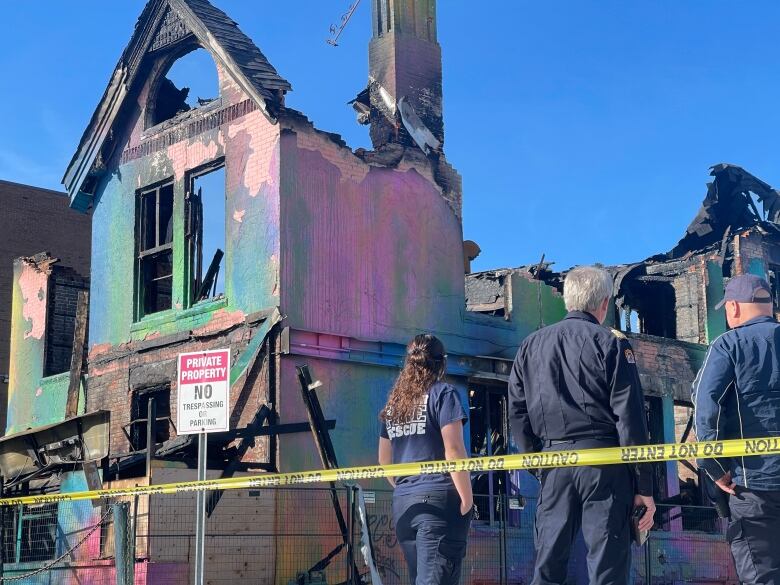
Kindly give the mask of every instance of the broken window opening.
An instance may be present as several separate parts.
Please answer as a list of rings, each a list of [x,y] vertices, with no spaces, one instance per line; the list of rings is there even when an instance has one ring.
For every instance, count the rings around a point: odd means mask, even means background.
[[[509,435],[507,393],[506,387],[471,383],[469,387],[470,433],[471,455],[477,457],[506,454]],[[510,493],[509,473],[501,471],[485,471],[474,474],[474,499],[478,510],[479,522],[492,526],[506,518],[510,526],[517,526],[520,514],[508,514],[508,509],[501,509],[508,503],[508,498],[517,495]]]
[[[639,316],[638,312],[626,306],[623,310],[620,310],[620,330],[629,333],[634,332],[638,332],[641,330]]]
[[[136,390],[132,395],[131,408],[131,420],[128,426],[130,432],[126,431],[130,442],[131,451],[139,451],[147,448],[147,435],[149,402],[153,399],[156,412],[155,417],[155,444],[160,445],[171,438],[170,428],[172,423],[170,405],[170,385],[165,385]]]
[[[677,317],[676,294],[671,277],[651,275],[640,276],[628,283],[623,292],[620,314],[620,327],[622,331],[675,339],[677,335]]]
[[[54,275],[50,280],[47,306],[46,339],[44,354],[44,378],[70,371],[72,358],[74,335],[79,292],[87,288],[86,284],[83,279],[68,274],[61,276],[66,269],[55,269]]]
[[[733,263],[733,258],[727,257],[724,261],[722,266],[723,276],[724,279],[728,279],[732,277]]]
[[[57,503],[48,503],[35,505],[24,505],[6,509],[4,516],[4,535],[3,550],[5,562],[15,563],[36,562],[53,560],[56,556],[57,514]]]
[[[226,213],[225,172],[224,163],[220,162],[189,177],[187,199],[188,216],[187,236],[191,278],[190,297],[191,303],[224,295],[225,287],[224,253],[226,242]]]
[[[167,183],[140,193],[138,204],[138,234],[137,281],[138,299],[137,318],[172,308],[173,240],[173,183]]]
[[[677,334],[676,303],[675,291],[671,282],[656,281],[643,283],[642,292],[644,302],[640,309],[641,325],[640,332],[644,334],[675,339]]]
[[[204,48],[198,48],[181,57],[174,62],[159,82],[150,104],[149,126],[157,125],[182,113],[208,105],[218,99],[220,94],[218,77],[214,61],[210,54]]]
[[[679,504],[684,507],[677,510],[682,522],[682,528],[686,531],[692,530],[710,533],[717,532],[720,527],[716,513],[710,504],[709,498],[705,495],[700,475],[702,471],[698,469],[696,461],[692,460],[679,460],[677,464],[677,471],[679,482],[679,494],[667,499],[666,504],[670,505]],[[693,429],[693,406],[690,402],[675,401],[674,411],[675,438],[677,443],[695,442],[696,438]]]
[[[776,311],[780,309],[780,265],[774,264],[770,264],[768,268],[768,274],[774,307]]]

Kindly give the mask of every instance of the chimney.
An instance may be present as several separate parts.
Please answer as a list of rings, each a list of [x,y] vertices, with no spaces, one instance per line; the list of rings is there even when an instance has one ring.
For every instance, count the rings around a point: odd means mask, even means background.
[[[427,154],[441,151],[443,142],[441,49],[437,41],[436,26],[436,0],[371,0],[373,35],[369,47],[369,106],[370,136],[375,150],[392,143],[419,147]]]

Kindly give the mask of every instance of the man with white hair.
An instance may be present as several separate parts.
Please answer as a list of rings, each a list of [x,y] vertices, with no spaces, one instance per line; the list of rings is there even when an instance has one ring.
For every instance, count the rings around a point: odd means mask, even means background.
[[[613,289],[613,282],[609,273],[599,267],[580,267],[569,271],[564,282],[564,300],[568,313],[563,321],[536,331],[524,340],[515,359],[509,381],[510,418],[513,439],[520,452],[557,451],[647,444],[647,434],[643,396],[631,346],[623,334],[603,327]],[[541,483],[536,518],[536,563],[532,585],[560,585],[565,583],[571,546],[580,527],[588,549],[587,560],[590,585],[624,585],[629,582],[632,510],[644,505],[645,511],[638,522],[640,531],[652,527],[654,511],[652,470],[649,466],[608,465],[604,466],[544,469],[538,474]]]

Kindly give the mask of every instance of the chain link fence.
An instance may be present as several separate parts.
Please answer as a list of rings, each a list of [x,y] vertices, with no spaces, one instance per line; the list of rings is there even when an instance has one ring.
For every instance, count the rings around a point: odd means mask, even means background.
[[[51,503],[0,508],[2,532],[2,569],[0,582],[18,584],[88,583],[96,585],[111,585],[133,582],[118,580],[113,545],[109,538],[115,531],[114,512],[120,504],[101,503],[95,506],[88,503]],[[123,530],[131,530],[131,524],[127,522],[128,514],[124,514]],[[128,532],[122,535],[124,542],[132,542],[132,534]]]
[[[360,551],[363,528],[369,529],[373,561],[384,585],[408,584],[408,571],[394,532],[390,491],[365,491],[362,501],[356,489],[340,485],[334,492],[325,488],[238,490],[208,493],[205,539],[205,582],[211,585],[263,584],[296,585],[354,584],[371,582],[371,576]],[[68,502],[2,508],[2,583],[88,585],[189,585],[193,583],[195,551],[195,494],[191,492],[174,495],[145,495],[108,502]],[[724,534],[724,524],[709,507],[658,507],[657,523],[646,546],[633,548],[632,582],[636,585],[738,585]],[[479,513],[472,526],[461,582],[473,585],[527,585],[533,576],[535,499],[500,495],[476,495],[475,500]],[[572,585],[587,585],[586,549],[580,538],[575,544],[568,575]],[[333,501],[341,508],[343,523],[338,521]]]

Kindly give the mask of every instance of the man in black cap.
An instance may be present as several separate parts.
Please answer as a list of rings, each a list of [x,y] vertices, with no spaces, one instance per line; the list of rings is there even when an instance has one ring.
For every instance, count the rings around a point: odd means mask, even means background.
[[[536,331],[524,340],[517,354],[509,379],[510,418],[514,442],[519,452],[561,451],[647,444],[648,439],[643,396],[632,348],[624,335],[603,326],[613,289],[613,278],[602,268],[589,266],[572,269],[564,280],[564,300],[568,313],[563,321]],[[561,585],[567,582],[567,570],[572,544],[580,528],[588,549],[587,560],[590,585],[624,585],[630,582],[631,541],[631,515],[634,508],[644,510],[637,524],[640,530],[651,529],[655,507],[653,496],[653,472],[651,466],[606,465],[543,469],[539,475],[540,488],[535,527],[536,562],[532,585]]]
[[[693,385],[692,398],[695,409],[695,430],[699,441],[753,438],[780,435],[780,326],[774,317],[771,291],[766,281],[758,276],[748,274],[734,277],[727,283],[724,298],[716,308],[725,307],[727,323],[731,329],[713,341]],[[780,585],[780,456],[751,456],[743,457],[699,460],[699,464],[721,490],[729,494],[729,507],[731,518],[727,533],[739,578],[745,584]]]

